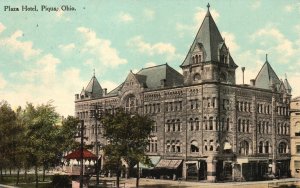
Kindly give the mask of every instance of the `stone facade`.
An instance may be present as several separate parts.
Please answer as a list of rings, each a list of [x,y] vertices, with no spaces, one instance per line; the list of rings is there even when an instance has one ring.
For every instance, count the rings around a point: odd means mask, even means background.
[[[290,105],[291,111],[291,124],[290,122],[291,127],[290,131],[291,139],[291,173],[293,177],[295,177],[300,178],[300,97],[296,97],[298,98],[294,98],[291,102],[291,107]]]
[[[94,75],[85,90],[75,96],[75,110],[77,117],[85,120],[87,141],[88,144],[95,145],[95,125],[99,126],[100,131],[98,137],[101,144],[107,144],[101,136],[101,125],[94,118],[90,118],[90,112],[94,104],[108,111],[113,112],[115,108],[121,107],[130,112],[144,113],[150,115],[155,122],[152,132],[153,137],[149,141],[149,147],[147,152],[148,156],[160,156],[161,161],[168,160],[180,161],[181,163],[173,168],[159,169],[155,174],[167,177],[180,176],[187,179],[215,181],[216,180],[231,180],[236,179],[249,180],[260,179],[267,173],[272,173],[282,176],[289,176],[290,154],[290,137],[289,110],[291,95],[291,89],[286,78],[283,83],[277,76],[267,59],[256,78],[251,81],[251,85],[237,85],[235,79],[235,73],[237,66],[233,60],[227,47],[211,15],[209,9],[185,59],[181,65],[183,76],[167,64],[142,69],[137,73],[130,72],[124,82],[107,94],[107,90],[102,88]]]

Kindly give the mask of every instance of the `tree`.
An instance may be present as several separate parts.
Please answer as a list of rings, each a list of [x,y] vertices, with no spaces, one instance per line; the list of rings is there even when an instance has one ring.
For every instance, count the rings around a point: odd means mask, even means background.
[[[28,126],[26,136],[28,138],[28,142],[27,142],[30,155],[29,161],[35,168],[35,175],[36,187],[38,187],[38,167],[43,165],[43,180],[44,178],[45,170],[53,161],[56,157],[58,150],[55,140],[57,136],[58,132],[56,126],[55,126],[57,122],[59,117],[58,112],[57,114],[55,110],[50,101],[49,103],[40,105],[35,108],[32,104],[27,104],[26,110],[27,110]]]
[[[11,168],[13,163],[11,159],[14,154],[14,151],[16,147],[16,138],[17,140],[16,134],[19,132],[16,129],[15,124],[16,116],[14,112],[6,101],[2,101],[0,104],[0,167],[1,175],[0,177],[2,181],[3,179],[3,172],[2,174],[3,169],[8,167]]]
[[[104,137],[108,140],[108,144],[104,148],[105,155],[108,156],[106,160],[106,167],[111,170],[115,171],[117,176],[117,187],[119,187],[119,179],[121,171],[122,165],[121,159],[123,159],[129,163],[133,161],[137,163],[140,161],[146,161],[149,163],[149,158],[145,154],[146,148],[148,144],[148,140],[150,136],[151,130],[151,126],[153,122],[149,117],[143,115],[135,114],[131,114],[127,113],[122,110],[117,110],[115,114],[105,113],[102,119],[102,123],[104,130]],[[137,176],[137,187],[139,178]]]

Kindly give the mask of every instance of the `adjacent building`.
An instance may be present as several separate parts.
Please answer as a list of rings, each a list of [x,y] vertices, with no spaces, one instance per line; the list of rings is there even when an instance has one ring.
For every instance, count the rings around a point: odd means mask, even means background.
[[[291,124],[290,122],[291,128],[290,127],[291,140],[291,173],[293,177],[295,177],[300,178],[300,96],[295,98],[291,101],[290,112],[292,113],[290,114],[291,118]]]
[[[107,143],[101,135],[101,124],[89,115],[95,105],[111,112],[116,108],[122,107],[128,112],[134,112],[147,114],[151,116],[155,122],[152,129],[153,136],[149,141],[149,145],[147,153],[151,158],[159,158],[159,162],[153,170],[157,176],[172,177],[182,177],[187,179],[212,181],[219,180],[260,180],[268,173],[273,173],[279,176],[288,176],[290,164],[290,112],[291,88],[287,80],[281,81],[276,74],[267,58],[261,69],[249,85],[244,84],[240,85],[236,84],[236,73],[238,66],[234,61],[225,42],[222,37],[211,15],[208,7],[207,13],[180,67],[183,73],[181,74],[167,64],[141,69],[138,73],[129,72],[127,78],[116,88],[109,92],[102,87],[94,75],[86,87],[80,93],[75,95],[75,114],[84,121],[87,128],[85,133],[88,138],[87,143],[99,146],[93,150],[100,149],[99,144],[95,144],[95,126],[100,128],[98,139],[101,144]]]

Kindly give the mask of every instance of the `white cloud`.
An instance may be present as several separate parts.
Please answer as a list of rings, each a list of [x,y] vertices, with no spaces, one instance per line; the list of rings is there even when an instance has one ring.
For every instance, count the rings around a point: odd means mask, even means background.
[[[6,28],[0,21],[0,33],[4,31]]]
[[[146,19],[151,20],[153,20],[155,16],[155,11],[154,11],[150,9],[145,9],[143,12],[146,18]]]
[[[83,46],[83,52],[89,53],[89,54],[93,55],[96,60],[98,60],[94,63],[99,66],[104,65],[108,67],[116,67],[119,65],[128,63],[127,62],[127,60],[120,57],[119,56],[118,51],[114,48],[111,47],[111,41],[106,39],[102,39],[97,37],[96,33],[92,30],[88,28],[82,27],[80,27],[76,30],[80,33],[81,33],[85,40],[85,42]]]
[[[30,41],[23,41],[25,42],[18,40],[24,35],[22,31],[19,30],[15,32],[8,38],[7,38],[0,40],[0,46],[8,48],[10,51],[15,52],[21,52],[25,60],[27,60],[32,57],[40,54],[41,50],[33,48],[33,43]]]
[[[197,11],[194,15],[194,20],[197,25],[198,23],[197,27],[200,27],[201,23],[202,23],[204,18],[207,13],[207,9],[205,9],[201,7],[197,7]],[[217,22],[220,15],[219,14],[215,9],[210,9],[210,12],[215,22]]]
[[[226,32],[222,32],[222,36],[225,38],[225,42],[227,46],[230,50],[230,52],[234,52],[233,53],[237,51],[240,48],[238,44],[236,43],[235,36],[233,33]]]
[[[157,64],[153,62],[149,62],[145,64],[145,66],[146,68],[156,66]]]
[[[67,45],[60,44],[58,47],[65,52],[69,52],[74,49],[75,49],[75,44],[73,43],[69,43],[71,44],[65,44]]]
[[[80,75],[80,70],[76,68],[70,68],[62,72],[57,72],[57,66],[51,66],[49,62],[53,62],[55,65],[61,61],[50,54],[47,54],[36,63],[35,71],[44,66],[45,68],[33,76],[34,81],[49,79],[46,83],[38,84],[35,82],[19,83],[9,84],[10,89],[4,90],[0,90],[1,99],[2,98],[8,101],[13,107],[17,107],[18,105],[25,106],[27,102],[31,102],[36,105],[37,104],[47,103],[49,101],[54,100],[53,105],[56,106],[56,110],[62,115],[74,115],[74,99],[73,97],[75,93],[79,93],[81,88],[87,84],[86,82],[81,80]],[[48,75],[44,75],[45,71],[49,71],[52,75],[50,80]]]
[[[7,83],[7,82],[3,77],[1,73],[0,76],[0,89],[6,88],[5,87]]]
[[[272,53],[277,55],[278,59],[277,58],[278,63],[287,63],[292,56],[295,55],[296,51],[293,42],[288,39],[284,34],[275,27],[273,26],[267,26],[267,27],[260,29],[254,33],[251,37],[252,41],[254,42],[258,42],[261,47],[264,51],[268,51]]]
[[[132,22],[133,21],[133,17],[128,13],[122,12],[119,14],[119,20],[122,22],[129,23],[127,22]]]
[[[193,19],[194,17],[193,22],[191,25],[182,23],[176,23],[176,25],[175,27],[178,32],[180,37],[183,37],[185,33],[191,34],[189,33],[193,32],[191,33],[196,33],[196,32],[200,27],[206,14],[207,14],[207,9],[201,8],[202,7],[197,7]],[[210,12],[215,22],[217,22],[220,15],[215,9],[210,9]]]
[[[300,87],[298,87],[300,78],[300,73],[298,72],[297,72],[290,74],[289,72],[288,76],[288,80],[292,88],[292,92],[293,98],[299,96],[300,96]]]
[[[119,85],[116,83],[108,80],[104,80],[100,83],[102,87],[103,88],[107,88],[107,92],[109,92],[117,87]]]
[[[292,12],[294,9],[295,8],[291,5],[286,5],[284,8],[285,11],[288,12]]]
[[[127,43],[129,47],[131,47],[142,53],[144,53],[150,55],[150,56],[155,55],[166,55],[168,61],[169,60],[173,60],[179,58],[181,58],[181,55],[177,54],[176,53],[176,48],[172,45],[173,44],[160,42],[152,44],[145,41],[144,40],[142,36],[138,36],[131,38]]]
[[[256,1],[252,1],[251,8],[254,9],[258,9],[261,5],[261,0],[254,0]]]

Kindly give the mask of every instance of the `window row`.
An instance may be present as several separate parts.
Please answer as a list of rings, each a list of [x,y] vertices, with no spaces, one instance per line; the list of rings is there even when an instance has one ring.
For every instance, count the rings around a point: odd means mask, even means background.
[[[258,153],[272,153],[272,147],[270,143],[268,142],[270,141],[264,141],[266,142],[260,141],[258,145]]]
[[[257,125],[257,131],[258,133],[267,134],[271,134],[272,132],[271,124],[269,122],[263,121],[259,121]]]
[[[285,123],[286,124],[280,123],[278,123],[277,126],[277,134],[282,135],[289,135],[290,133],[289,134],[290,129],[289,131],[289,125]]]
[[[149,140],[149,145],[148,143],[147,150],[149,152],[153,152],[151,153],[156,152],[158,151],[157,138],[153,138]]]
[[[80,112],[77,112],[77,117],[80,119],[84,119],[89,118],[89,114],[88,111],[84,111]]]
[[[204,140],[204,151],[219,151],[219,143],[217,140],[214,144],[214,140],[211,140],[207,141],[209,140]]]
[[[252,154],[252,150],[250,145],[248,141],[244,140],[240,142],[239,145],[238,153],[242,155],[250,155]],[[268,141],[262,142],[263,141],[259,142],[257,147],[258,151],[258,153],[272,153],[272,148],[271,144]],[[280,155],[281,154],[289,153],[289,147],[287,143],[283,141],[281,141],[278,145],[277,151]]]
[[[190,109],[199,109],[199,108],[200,104],[199,106],[200,102],[198,99],[192,99],[194,100],[190,100]]]
[[[202,62],[202,56],[200,55],[194,55],[192,58],[192,62],[193,64]]]
[[[236,105],[237,105],[236,109],[239,111],[247,112],[251,112],[251,102],[249,102],[237,101]]]
[[[181,111],[182,109],[182,101],[177,101],[173,102],[165,102],[165,111]]]
[[[160,108],[160,104],[158,103],[156,104],[145,104],[144,107],[144,111],[146,114],[149,113],[159,113],[161,111]]]
[[[266,114],[271,114],[272,113],[271,110],[271,106],[270,105],[258,103],[257,106],[257,113]]]
[[[97,131],[98,136],[100,133],[101,135],[101,126],[99,125],[96,126],[98,127],[94,126],[96,125],[92,125],[91,128],[91,134],[96,134],[96,132]],[[96,130],[96,129],[96,128],[98,129]]]
[[[171,120],[167,120],[167,122],[165,126],[165,132],[170,132],[181,131],[181,123],[179,119],[175,120],[175,119]]]
[[[277,109],[277,114],[280,115],[285,115],[285,116],[289,115],[289,108],[285,107],[278,106]]]
[[[207,98],[203,98],[203,106],[207,108],[214,108],[218,107],[218,101],[216,97],[210,97],[212,98],[208,97]]]
[[[181,151],[181,145],[182,145],[180,141],[178,140],[167,140],[166,143],[166,152],[176,153],[180,153]]]

